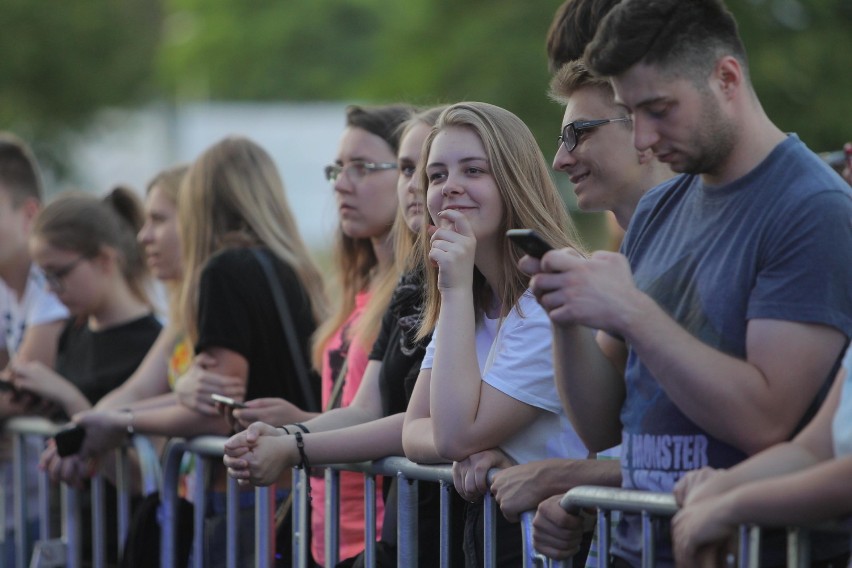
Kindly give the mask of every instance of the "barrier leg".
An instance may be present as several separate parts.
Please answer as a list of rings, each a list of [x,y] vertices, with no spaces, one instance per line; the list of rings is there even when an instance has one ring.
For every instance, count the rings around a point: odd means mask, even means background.
[[[117,506],[117,524],[118,552],[120,557],[123,554],[126,537],[129,531],[130,521],[130,497],[131,493],[130,474],[128,464],[128,453],[126,447],[122,447],[116,450]]]
[[[376,478],[374,474],[365,474],[364,488],[365,510],[365,564],[366,568],[375,568],[376,562],[375,554],[376,548]]]
[[[227,568],[236,568],[239,549],[238,519],[241,513],[239,499],[240,490],[235,479],[228,477],[227,481],[226,496],[226,517],[225,521],[226,539],[226,564]],[[202,459],[198,455],[196,459]]]
[[[91,510],[92,542],[93,563],[96,568],[104,568],[106,565],[106,550],[107,546],[106,535],[106,488],[104,478],[99,474],[91,478]]]
[[[325,564],[328,566],[335,566],[339,561],[339,472],[331,468],[326,468],[325,473]]]
[[[793,527],[787,529],[787,564],[788,568],[807,568],[810,564],[811,551],[810,548],[810,535],[807,529],[799,527]]]
[[[292,486],[293,497],[292,506],[292,523],[293,527],[292,534],[291,556],[293,567],[307,566],[308,558],[309,541],[308,536],[309,500],[308,477],[304,469],[294,468]]]
[[[440,555],[441,567],[445,568],[450,566],[451,535],[451,506],[452,508],[451,496],[455,486],[450,482],[444,481],[440,481]]]
[[[418,499],[419,487],[417,481],[407,479],[402,473],[397,473],[397,497],[398,501],[397,514],[397,566],[413,566],[417,565],[418,551]],[[443,540],[443,528],[440,536]]]
[[[26,490],[26,459],[27,455],[24,436],[16,434],[13,438],[13,474],[14,496],[14,518],[16,527],[15,536],[15,560],[17,568],[26,568],[29,553],[28,546],[29,542],[28,511],[27,502],[28,494]]]
[[[255,568],[266,568],[274,565],[275,553],[275,520],[276,498],[276,485],[255,489]],[[233,482],[236,487],[236,480],[228,479]]]
[[[208,469],[206,461],[196,453],[194,457],[196,472],[196,485],[194,489],[194,522],[193,553],[192,555],[194,568],[204,568],[205,553],[204,524],[206,513],[206,492],[205,481],[208,475]]]
[[[497,509],[495,501],[490,492],[485,494],[484,505],[484,540],[484,564],[485,568],[492,568],[496,567],[496,521]]]
[[[598,566],[602,568],[610,568],[610,563],[609,551],[610,547],[610,526],[611,514],[609,511],[599,508],[597,512],[598,544]]]

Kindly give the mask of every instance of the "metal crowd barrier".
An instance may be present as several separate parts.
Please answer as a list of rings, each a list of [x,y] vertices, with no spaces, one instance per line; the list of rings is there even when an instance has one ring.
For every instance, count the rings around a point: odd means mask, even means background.
[[[641,564],[643,568],[653,568],[656,562],[654,518],[672,517],[678,509],[674,496],[669,493],[658,493],[605,487],[583,486],[572,489],[565,494],[560,502],[562,507],[569,511],[592,507],[597,508],[598,548],[598,562],[601,567],[609,567],[610,531],[610,512],[615,511],[640,514],[642,522],[642,539],[643,547]],[[809,566],[811,557],[810,538],[811,531],[848,532],[848,528],[842,526],[838,523],[825,523],[810,529],[803,527],[787,527],[787,567],[792,568],[805,568]],[[740,526],[738,531],[737,568],[760,568],[761,527],[749,524]]]
[[[211,460],[221,465],[226,437],[203,436],[188,440],[177,438],[170,440],[164,455],[162,496],[163,516],[161,539],[161,567],[172,568],[176,565],[178,493],[181,460],[185,453],[194,454],[197,480],[193,492],[194,526],[192,565],[196,568],[203,568],[205,559],[204,536],[207,488],[205,482],[209,477],[208,472]],[[275,504],[275,486],[255,488],[255,565],[259,568],[266,568],[273,565],[275,553],[274,524]],[[235,479],[227,478],[226,512],[226,564],[228,568],[237,568],[238,550],[239,487]]]
[[[40,417],[20,417],[8,420],[4,431],[13,437],[13,493],[15,528],[15,568],[43,568],[65,566],[75,568],[81,565],[82,538],[79,491],[63,483],[60,485],[61,519],[60,537],[52,537],[53,529],[50,509],[52,485],[46,472],[27,470],[32,447],[28,449],[28,441],[37,440],[37,448],[42,448],[46,439],[54,435],[62,426]],[[93,555],[93,565],[97,568],[106,566],[106,535],[105,516],[106,485],[103,476],[97,473],[91,480]],[[120,554],[130,523],[130,471],[126,446],[116,450],[116,475],[118,498],[118,521],[116,527]],[[156,490],[159,485],[159,462],[153,447],[147,438],[137,436],[132,439],[140,460],[144,493]],[[34,475],[38,478],[38,514],[39,536],[31,554],[29,548],[30,540],[27,479]],[[5,521],[5,489],[2,515]]]
[[[325,468],[326,491],[325,544],[326,565],[334,566],[339,560],[339,471],[362,472],[365,476],[365,567],[374,568],[376,533],[375,502],[376,475],[396,477],[398,481],[397,560],[400,567],[416,567],[418,547],[418,482],[440,483],[440,567],[450,566],[450,492],[454,491],[451,465],[447,464],[437,465],[420,465],[401,457],[388,457],[372,462],[330,465]],[[309,555],[309,543],[306,537],[308,512],[307,475],[302,469],[294,469],[293,550],[293,567],[307,566]],[[532,520],[535,512],[531,511],[521,515],[524,568],[536,566],[559,568],[570,568],[571,563],[550,560],[535,552],[532,543]],[[489,492],[484,499],[484,555],[486,568],[496,566],[496,525],[497,505]],[[489,477],[497,471],[491,470]]]

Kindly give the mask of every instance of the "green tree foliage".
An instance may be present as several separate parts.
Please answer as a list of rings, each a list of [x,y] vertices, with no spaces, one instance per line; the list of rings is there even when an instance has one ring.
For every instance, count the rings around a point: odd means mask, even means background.
[[[53,138],[64,129],[81,125],[97,110],[106,106],[133,104],[150,97],[161,16],[158,3],[147,0],[73,0],[3,0],[0,4],[0,19],[3,29],[0,40],[0,124],[36,141]]]

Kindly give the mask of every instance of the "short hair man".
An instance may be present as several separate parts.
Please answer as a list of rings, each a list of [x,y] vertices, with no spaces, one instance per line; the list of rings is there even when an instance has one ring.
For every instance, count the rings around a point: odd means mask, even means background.
[[[581,58],[588,44],[592,40],[600,22],[620,0],[565,0],[556,11],[546,36],[546,47],[550,72],[555,73],[565,64]]]
[[[546,254],[540,262],[524,257],[523,269],[535,274],[531,286],[553,321],[558,386],[576,429],[592,451],[621,443],[624,487],[667,492],[684,472],[706,466],[727,467],[793,434],[832,377],[852,330],[852,203],[848,186],[793,135],[787,136],[767,118],[749,81],[745,52],[732,16],[719,0],[625,0],[610,11],[585,54],[591,70],[611,78],[617,101],[631,113],[635,149],[649,150],[681,175],[647,193],[639,203],[622,247],[623,254],[597,253],[587,260],[567,249]],[[635,516],[627,516],[618,533],[613,551],[619,560],[635,565],[640,561],[641,529]],[[657,544],[658,565],[671,564],[671,547],[664,535]]]
[[[34,157],[26,144],[14,135],[0,132],[0,281],[0,368],[5,367],[12,355],[21,360],[39,360],[52,367],[54,361],[57,340],[68,312],[53,294],[48,291],[44,276],[29,257],[28,244],[32,223],[41,207],[41,183]]]

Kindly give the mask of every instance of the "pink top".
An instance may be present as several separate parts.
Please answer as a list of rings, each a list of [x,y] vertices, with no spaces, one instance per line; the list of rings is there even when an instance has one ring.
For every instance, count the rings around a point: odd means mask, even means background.
[[[327,406],[334,381],[337,377],[348,351],[348,366],[344,381],[340,406],[348,406],[356,394],[369,359],[369,346],[365,347],[356,342],[350,344],[348,336],[361,315],[370,297],[370,292],[361,292],[356,297],[356,305],[354,311],[328,342],[323,359],[322,378],[322,396],[323,410]],[[339,539],[341,560],[354,556],[364,550],[364,475],[352,472],[340,472],[340,509]],[[312,533],[312,555],[321,566],[325,564],[324,550],[325,494],[324,479],[311,477]],[[381,524],[383,517],[383,503],[380,492],[377,492],[376,514],[377,524],[377,535],[381,535]],[[382,486],[377,478],[377,488]]]

